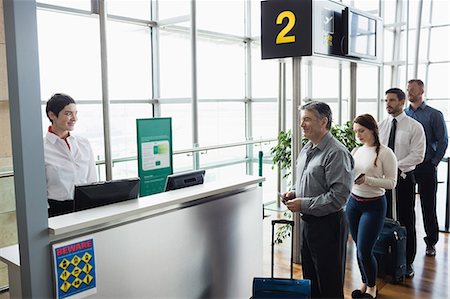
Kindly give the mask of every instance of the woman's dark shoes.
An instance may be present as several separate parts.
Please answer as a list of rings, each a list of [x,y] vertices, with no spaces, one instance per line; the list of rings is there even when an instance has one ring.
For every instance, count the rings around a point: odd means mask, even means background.
[[[363,298],[364,293],[362,292],[360,291],[362,290],[356,289],[353,292],[352,290],[351,297],[354,298]]]
[[[367,293],[364,293],[362,297],[362,298],[366,298],[373,299],[378,298],[376,296],[374,297],[371,295]]]

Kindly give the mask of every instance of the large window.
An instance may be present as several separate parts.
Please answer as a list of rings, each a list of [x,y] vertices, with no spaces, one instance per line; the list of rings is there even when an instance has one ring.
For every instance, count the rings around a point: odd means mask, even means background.
[[[244,141],[248,138],[276,139],[278,127],[279,65],[283,60],[286,64],[287,129],[292,128],[292,106],[292,59],[278,60],[261,60],[260,37],[260,1],[240,0],[196,1],[196,73],[192,72],[192,42],[190,32],[191,1],[118,1],[108,0],[107,5],[108,12],[107,33],[108,92],[110,101],[110,126],[112,157],[124,162],[115,162],[113,176],[120,177],[136,174],[132,159],[136,155],[135,119],[159,116],[172,118],[174,151],[188,149],[194,146],[193,136],[198,135],[197,145],[203,147]],[[417,76],[425,81],[427,97],[432,105],[442,110],[446,119],[450,120],[447,104],[450,96],[448,84],[449,72],[449,43],[447,38],[449,31],[448,1],[423,1],[421,28],[417,29],[419,8],[416,1],[374,1],[341,1],[358,9],[384,17],[384,66],[357,64],[356,101],[356,114],[369,113],[376,115],[386,89],[395,86],[404,88],[415,71],[416,53],[419,61]],[[42,101],[47,100],[54,92],[67,92],[78,101],[80,118],[75,131],[91,140],[97,159],[104,160],[103,99],[101,66],[99,17],[91,12],[91,0],[65,1],[41,0],[42,6],[38,11],[38,24]],[[302,62],[301,86],[302,100],[309,98],[326,101],[332,107],[335,122],[346,122],[351,117],[350,82],[350,68],[348,62],[326,61]],[[229,164],[249,169],[249,160],[256,161],[256,153],[245,146],[223,150],[211,150],[200,154],[200,165]],[[174,156],[175,170],[186,170],[193,167],[192,153]],[[198,120],[192,121],[192,94],[198,97]],[[49,122],[43,113],[44,134]],[[232,164],[240,159],[242,164]],[[416,39],[420,29],[420,40]]]

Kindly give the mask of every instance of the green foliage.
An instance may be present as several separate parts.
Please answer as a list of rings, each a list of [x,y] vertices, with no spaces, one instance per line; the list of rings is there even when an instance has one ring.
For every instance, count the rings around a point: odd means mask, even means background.
[[[353,129],[353,125],[351,121],[347,121],[344,125],[334,125],[332,126],[330,131],[333,136],[338,140],[351,152],[354,148],[359,146],[360,145],[357,141]]]
[[[292,226],[288,225],[281,225],[279,226],[278,227],[275,235],[274,242],[276,244],[281,244],[286,237],[290,237],[292,233]],[[282,218],[288,219],[292,219],[292,213],[289,211],[285,211],[284,213],[284,217]]]
[[[272,169],[277,166],[285,170],[284,178],[289,177],[292,171],[292,134],[290,129],[286,132],[282,131],[279,133],[277,145],[271,148],[271,153],[273,156],[273,164]],[[353,125],[351,121],[347,121],[344,125],[339,125],[333,124],[330,131],[333,136],[338,140],[351,152],[356,147],[360,145],[357,141],[353,129]],[[291,235],[291,227],[288,225],[283,225],[278,227],[275,238],[275,244],[281,244],[285,238]],[[308,142],[308,138],[302,138],[302,145],[304,145]]]
[[[276,165],[282,169],[286,170],[284,178],[289,176],[291,172],[291,164],[292,146],[291,148],[292,140],[292,134],[290,129],[286,132],[282,131],[279,133],[277,145],[271,148],[271,154],[273,157],[273,163],[272,170]]]

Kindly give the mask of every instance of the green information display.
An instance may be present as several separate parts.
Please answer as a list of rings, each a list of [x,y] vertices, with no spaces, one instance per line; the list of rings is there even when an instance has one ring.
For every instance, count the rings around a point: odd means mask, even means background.
[[[136,119],[137,132],[138,166],[138,174],[140,178],[140,196],[144,196],[162,192],[164,192],[166,177],[173,173],[172,160],[172,133],[171,118],[151,118],[149,119]]]

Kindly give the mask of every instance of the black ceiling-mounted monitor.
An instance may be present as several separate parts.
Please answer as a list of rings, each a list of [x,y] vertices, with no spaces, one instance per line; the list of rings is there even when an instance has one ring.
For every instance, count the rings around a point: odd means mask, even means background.
[[[167,176],[165,188],[165,192],[166,191],[174,190],[186,187],[195,186],[193,185],[203,184],[204,180],[205,172],[205,170],[197,170],[193,171],[185,172],[182,173],[174,174]]]
[[[137,198],[139,194],[140,178],[131,178],[129,179],[123,179],[97,182],[89,184],[77,185],[75,186],[74,199],[74,211],[79,211],[124,201]]]
[[[353,57],[371,59],[377,59],[377,35],[381,33],[377,32],[378,27],[377,22],[379,21],[376,17],[349,7],[347,7],[343,10],[342,14],[344,34],[342,48],[345,55]]]

